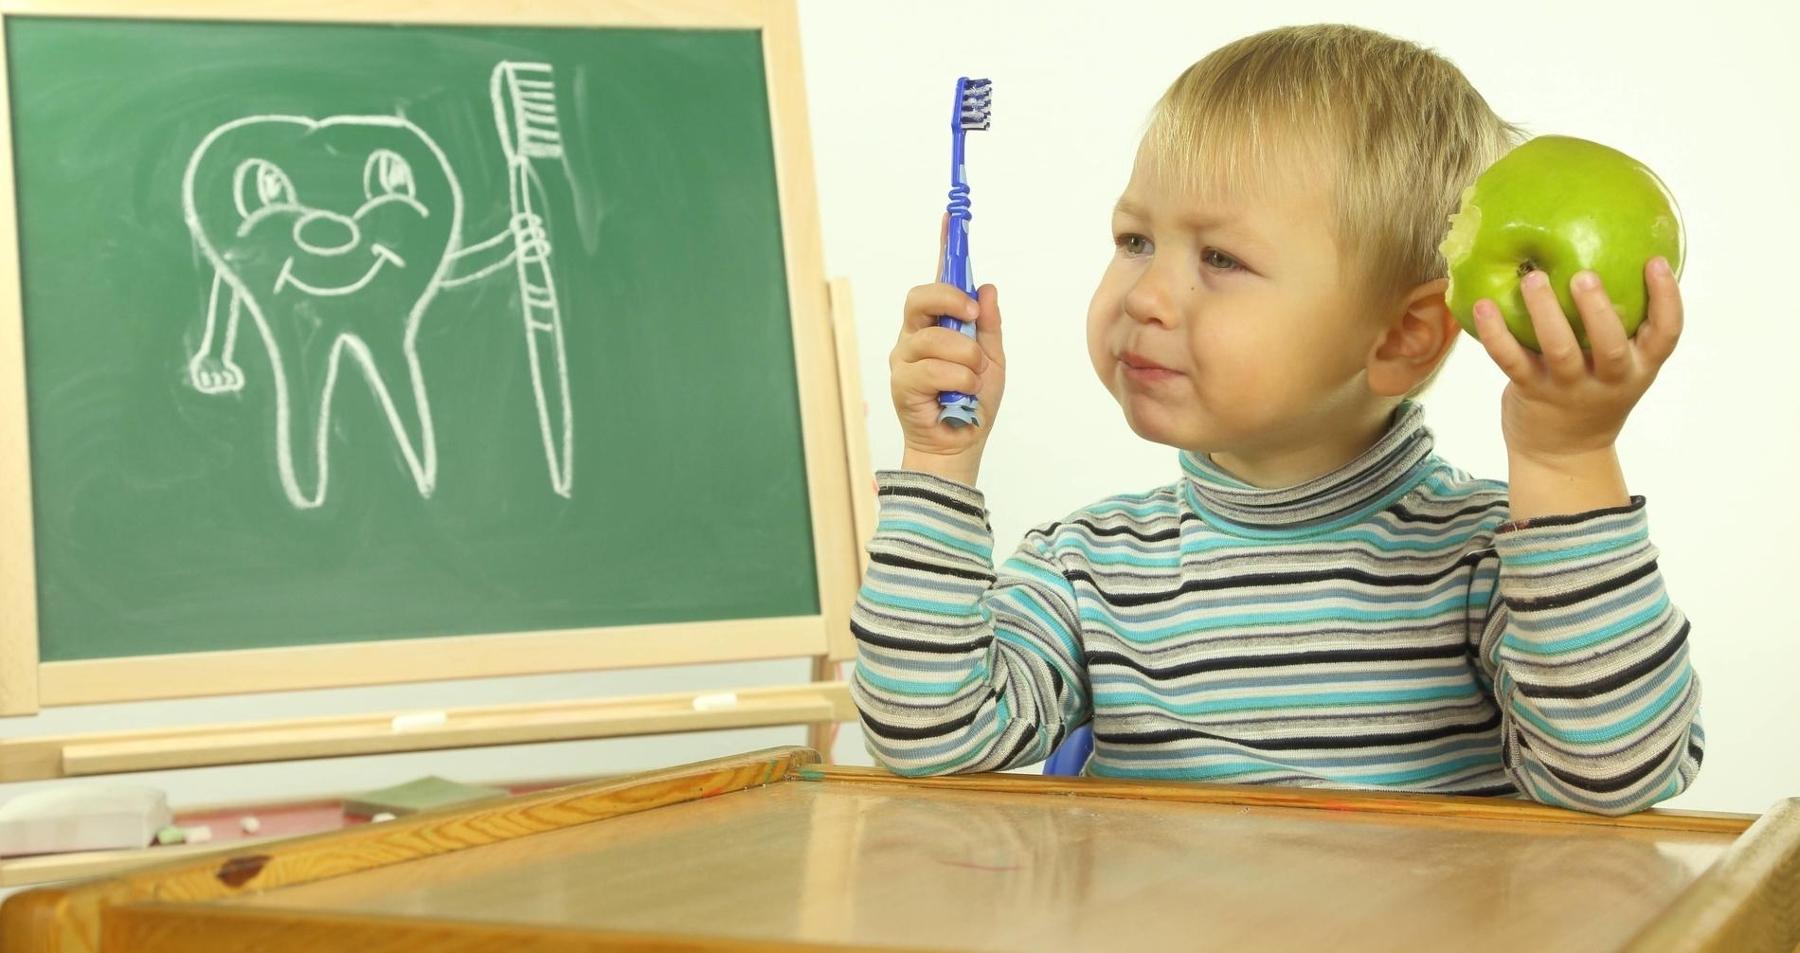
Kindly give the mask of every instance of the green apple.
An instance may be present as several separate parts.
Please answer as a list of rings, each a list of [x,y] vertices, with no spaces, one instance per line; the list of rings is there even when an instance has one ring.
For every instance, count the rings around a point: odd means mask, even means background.
[[[1682,272],[1685,232],[1672,194],[1648,167],[1615,149],[1581,138],[1545,135],[1519,145],[1488,168],[1462,193],[1460,210],[1449,218],[1451,228],[1440,246],[1449,268],[1448,306],[1465,330],[1476,336],[1473,305],[1482,298],[1493,299],[1513,335],[1529,350],[1541,350],[1522,292],[1521,277],[1533,270],[1544,270],[1583,350],[1590,345],[1570,289],[1572,276],[1587,269],[1597,273],[1629,336],[1635,334],[1647,311],[1646,263],[1658,255],[1666,257],[1677,277]]]

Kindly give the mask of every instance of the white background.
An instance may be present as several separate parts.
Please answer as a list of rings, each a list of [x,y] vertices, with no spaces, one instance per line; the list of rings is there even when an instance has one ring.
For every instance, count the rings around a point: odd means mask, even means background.
[[[881,5],[802,0],[799,13],[828,273],[852,279],[874,465],[898,465],[900,438],[887,398],[887,361],[906,288],[930,279],[947,184],[947,101],[959,73],[994,79],[994,128],[969,139],[974,211],[971,244],[977,281],[999,284],[1008,332],[1009,392],[981,474],[1002,559],[1026,529],[1104,496],[1176,479],[1176,451],[1136,439],[1092,374],[1083,348],[1082,315],[1110,248],[1107,220],[1150,106],[1179,71],[1225,41],[1281,24],[1348,20],[1435,48],[1457,64],[1500,114],[1536,134],[1564,133],[1604,142],[1647,162],[1676,194],[1687,224],[1686,333],[1674,358],[1632,416],[1619,444],[1631,492],[1648,497],[1652,534],[1672,596],[1693,621],[1692,657],[1701,677],[1709,754],[1695,787],[1667,806],[1753,812],[1800,792],[1795,683],[1800,676],[1800,633],[1790,595],[1800,583],[1800,523],[1793,486],[1800,473],[1800,326],[1794,319],[1800,160],[1800,66],[1790,52],[1800,19],[1790,8],[1720,3],[1699,17],[1690,5],[1362,3],[1266,2],[1242,5],[1186,2]],[[758,730],[125,775],[164,787],[176,804],[265,800],[373,788],[431,772],[466,781],[587,775],[641,769],[805,740],[801,729]],[[0,724],[4,736],[617,695],[806,680],[803,661],[744,664],[65,709]],[[1476,475],[1507,478],[1497,407],[1504,380],[1473,337],[1463,338],[1425,405],[1441,456]],[[867,764],[855,726],[846,725],[836,755]],[[0,785],[0,800],[42,785]]]
[[[976,281],[998,285],[1007,330],[1008,392],[980,474],[1001,559],[1029,528],[1107,495],[1176,480],[1176,451],[1137,439],[1090,370],[1082,330],[1087,303],[1111,248],[1108,220],[1151,105],[1179,71],[1225,42],[1278,25],[1346,21],[1419,43],[1451,59],[1501,116],[1536,134],[1562,133],[1600,141],[1641,159],[1660,175],[1680,202],[1690,247],[1681,285],[1688,317],[1680,347],[1629,421],[1619,443],[1630,492],[1647,496],[1651,533],[1672,598],[1692,620],[1692,658],[1702,681],[1708,756],[1695,786],[1668,806],[1760,812],[1781,796],[1800,796],[1800,628],[1788,595],[1800,585],[1800,515],[1792,488],[1800,477],[1800,329],[1791,277],[1800,272],[1800,113],[1795,8],[1728,3],[1696,11],[1668,3],[1272,3],[802,4],[802,24],[829,272],[853,279],[874,466],[898,466],[901,444],[885,383],[905,289],[929,280],[947,185],[948,101],[958,74],[993,78],[993,128],[968,137],[973,206],[971,245]],[[1464,336],[1424,403],[1440,456],[1477,476],[1507,479],[1498,403],[1505,379],[1474,337]]]

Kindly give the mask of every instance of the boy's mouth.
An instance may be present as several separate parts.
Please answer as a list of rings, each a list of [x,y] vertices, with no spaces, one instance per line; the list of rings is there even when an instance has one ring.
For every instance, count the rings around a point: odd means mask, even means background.
[[[1118,359],[1129,369],[1136,370],[1145,370],[1164,371],[1175,373],[1173,369],[1158,363],[1136,352],[1126,351],[1120,354]]]
[[[1183,376],[1180,372],[1160,364],[1135,352],[1125,351],[1119,355],[1118,359],[1128,379],[1140,383],[1147,383],[1171,380]]]

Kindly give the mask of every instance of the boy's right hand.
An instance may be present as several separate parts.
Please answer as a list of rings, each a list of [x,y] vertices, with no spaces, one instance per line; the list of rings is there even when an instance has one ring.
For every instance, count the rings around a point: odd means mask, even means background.
[[[1005,365],[996,288],[990,284],[978,288],[979,304],[954,285],[936,283],[914,287],[907,295],[901,333],[890,358],[892,397],[904,436],[903,468],[928,472],[973,486],[983,450],[999,410],[1005,382]],[[939,421],[939,392],[957,391],[978,396],[980,427],[954,426]],[[941,314],[976,323],[976,339],[936,324]]]

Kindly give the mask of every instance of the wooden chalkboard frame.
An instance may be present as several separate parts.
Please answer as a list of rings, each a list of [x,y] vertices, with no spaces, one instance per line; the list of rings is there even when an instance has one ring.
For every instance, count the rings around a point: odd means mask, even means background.
[[[866,468],[860,395],[846,392],[842,352],[848,315],[832,313],[832,299],[848,302],[847,288],[827,291],[799,49],[798,20],[793,0],[543,0],[529,4],[384,0],[276,0],[254,5],[209,0],[0,0],[0,515],[0,716],[33,714],[44,707],[662,665],[811,657],[815,678],[829,678],[841,661],[855,657],[847,620],[858,581],[859,517],[869,513],[867,479],[851,477],[859,461]],[[820,607],[818,615],[573,630],[526,632],[42,663],[39,657],[33,513],[9,84],[4,40],[14,19],[36,16],[138,19],[618,28],[723,28],[761,31]],[[810,704],[794,706],[789,724],[849,718],[842,683],[832,683]],[[711,711],[704,727],[736,727],[728,712]],[[771,715],[746,712],[742,724],[770,723]],[[454,747],[454,742],[407,747]]]

